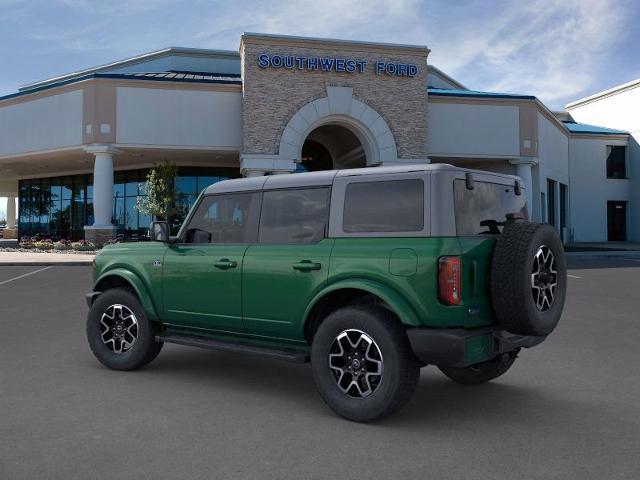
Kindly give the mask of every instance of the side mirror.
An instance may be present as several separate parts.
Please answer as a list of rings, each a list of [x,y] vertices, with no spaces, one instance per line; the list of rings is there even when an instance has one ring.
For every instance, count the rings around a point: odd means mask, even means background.
[[[155,241],[159,241],[165,243],[169,242],[169,226],[168,222],[164,221],[154,221],[151,224],[150,232],[151,230],[151,239]]]

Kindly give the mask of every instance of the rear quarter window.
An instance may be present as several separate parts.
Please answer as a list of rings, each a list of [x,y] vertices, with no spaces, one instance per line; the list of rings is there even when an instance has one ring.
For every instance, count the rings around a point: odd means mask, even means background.
[[[528,217],[525,194],[516,195],[513,186],[493,183],[475,181],[473,190],[467,189],[465,180],[456,179],[454,183],[454,201],[457,235],[500,234],[503,228],[501,224],[507,220],[507,214],[513,214],[524,218]]]
[[[347,233],[386,232],[418,232],[424,229],[424,182],[420,179],[407,179],[405,180],[393,180],[366,182],[356,182],[348,184],[345,193],[343,221],[343,231]]]

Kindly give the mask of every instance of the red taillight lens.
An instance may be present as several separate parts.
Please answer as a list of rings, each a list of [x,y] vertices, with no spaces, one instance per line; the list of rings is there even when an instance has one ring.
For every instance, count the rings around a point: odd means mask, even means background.
[[[461,301],[461,262],[459,257],[448,256],[439,258],[439,298],[440,302],[446,305],[458,305]]]

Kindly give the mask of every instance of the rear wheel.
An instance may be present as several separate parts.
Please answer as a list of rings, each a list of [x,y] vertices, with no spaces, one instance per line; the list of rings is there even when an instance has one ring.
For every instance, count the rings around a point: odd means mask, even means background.
[[[94,302],[88,314],[87,321],[87,337],[91,350],[99,361],[104,365],[112,369],[121,370],[130,370],[141,367],[154,359],[159,353],[163,344],[155,341],[155,337],[159,330],[159,326],[148,319],[137,297],[129,291],[124,289],[111,289],[101,294]]]
[[[451,367],[439,367],[440,370],[448,377],[458,383],[466,385],[475,385],[485,383],[498,377],[506,373],[513,364],[517,356],[517,352],[508,352],[500,355],[494,359],[489,361],[476,364],[461,368]]]
[[[325,403],[339,415],[350,420],[364,422],[379,419],[390,414],[405,404],[414,392],[419,378],[419,366],[412,352],[404,330],[395,317],[385,310],[374,306],[359,305],[339,309],[329,315],[321,324],[313,340],[311,358],[315,383]]]

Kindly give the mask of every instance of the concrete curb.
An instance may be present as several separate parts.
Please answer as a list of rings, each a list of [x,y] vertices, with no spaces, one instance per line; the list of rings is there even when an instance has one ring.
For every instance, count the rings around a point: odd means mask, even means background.
[[[618,258],[623,257],[640,258],[640,251],[636,250],[619,250],[615,251],[593,251],[571,252],[565,252],[568,257],[612,257]]]

